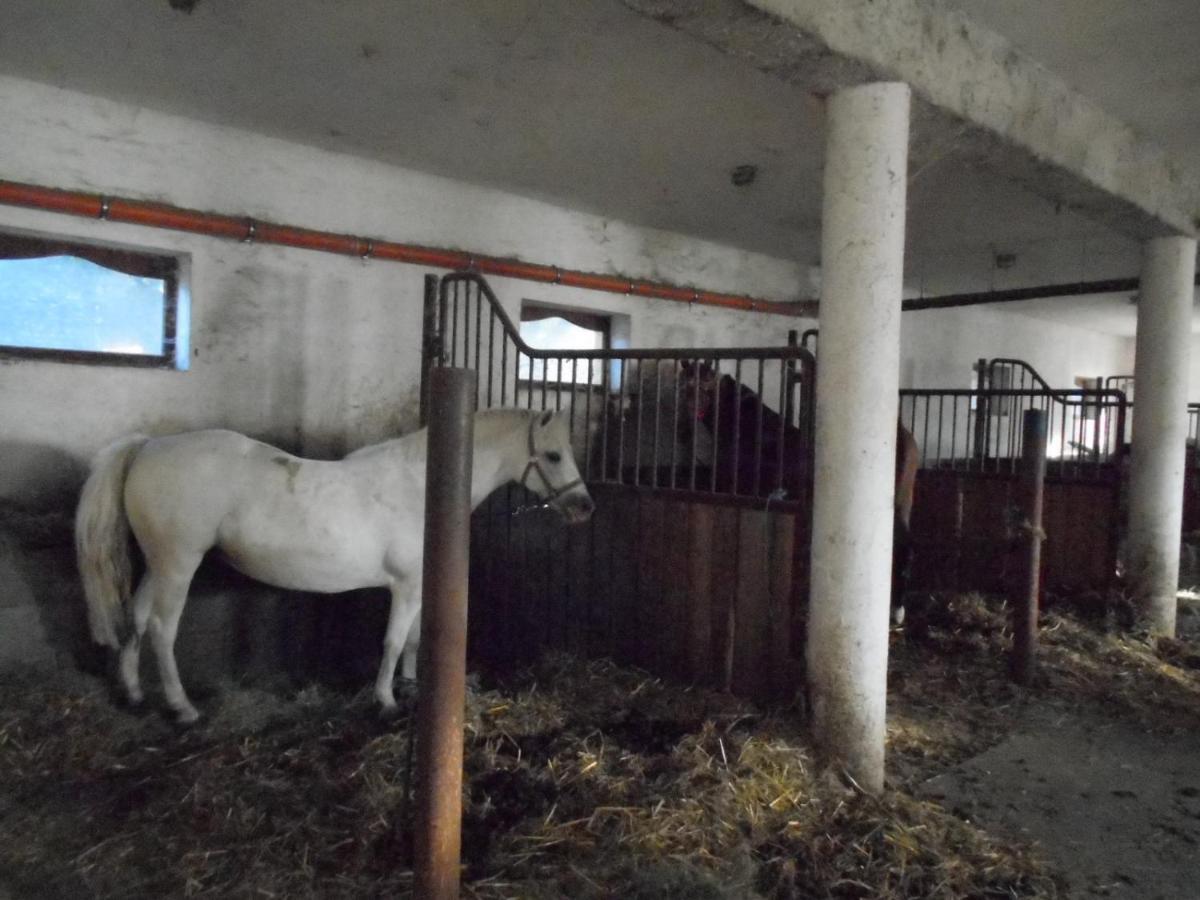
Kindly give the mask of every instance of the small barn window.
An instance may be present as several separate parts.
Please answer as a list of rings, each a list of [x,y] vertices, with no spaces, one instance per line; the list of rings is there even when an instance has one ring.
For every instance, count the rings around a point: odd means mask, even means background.
[[[603,350],[611,346],[611,317],[584,311],[547,306],[527,302],[522,305],[520,331],[521,339],[532,348],[551,351]],[[571,360],[531,358],[521,358],[518,377],[525,380],[583,384],[589,383],[587,363],[583,361],[573,364]],[[592,365],[590,384],[601,384],[603,379],[603,365],[598,362]]]
[[[180,300],[179,260],[172,256],[108,248],[57,240],[0,233],[0,355],[68,362],[186,369],[187,365],[187,308]]]

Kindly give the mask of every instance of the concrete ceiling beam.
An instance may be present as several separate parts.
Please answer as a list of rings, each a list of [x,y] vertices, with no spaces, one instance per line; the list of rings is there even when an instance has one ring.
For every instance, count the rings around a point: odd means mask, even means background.
[[[950,154],[1000,173],[1025,188],[1139,240],[1172,234],[1195,235],[1200,226],[1200,174],[1187,168],[999,36],[936,2],[917,0],[624,0],[627,6],[731,54],[747,59],[760,69],[817,95],[872,80],[903,80],[914,90],[910,176]]]

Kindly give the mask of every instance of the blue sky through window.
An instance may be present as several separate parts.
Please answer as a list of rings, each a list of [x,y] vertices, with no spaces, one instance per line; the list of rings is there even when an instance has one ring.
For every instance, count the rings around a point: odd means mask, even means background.
[[[165,284],[161,279],[128,275],[70,255],[38,258],[0,260],[0,344],[21,347],[158,355],[163,353]]]

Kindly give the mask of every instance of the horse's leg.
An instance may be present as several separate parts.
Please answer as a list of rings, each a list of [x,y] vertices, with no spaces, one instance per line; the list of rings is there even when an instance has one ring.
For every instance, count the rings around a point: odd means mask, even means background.
[[[120,653],[119,664],[119,672],[130,702],[135,705],[140,704],[144,697],[140,682],[140,655],[141,643],[149,621],[156,587],[153,573],[148,571],[143,578],[133,598],[132,607],[133,631]]]
[[[180,680],[173,649],[181,616],[186,602],[189,585],[202,556],[173,559],[171,565],[158,573],[154,581],[155,588],[152,597],[153,606],[149,618],[149,628],[157,659],[163,691],[168,705],[175,713],[179,724],[191,724],[199,718],[199,713],[190,702]]]
[[[391,583],[391,604],[383,651],[383,656],[375,687],[375,694],[382,707],[382,715],[388,716],[394,713],[396,708],[393,689],[395,669],[420,606],[420,586],[412,579],[397,579]]]
[[[902,625],[905,619],[905,596],[910,570],[912,555],[912,548],[910,528],[906,517],[898,507],[895,512],[894,524],[891,611],[892,622],[896,625]]]
[[[401,677],[408,680],[415,680],[417,676],[417,671],[420,637],[420,617],[418,614],[414,619],[409,629],[403,651],[401,663]]]

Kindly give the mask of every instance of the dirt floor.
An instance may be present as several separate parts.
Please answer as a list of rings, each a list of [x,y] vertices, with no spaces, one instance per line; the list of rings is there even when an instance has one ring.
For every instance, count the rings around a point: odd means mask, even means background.
[[[1178,642],[1165,642],[1156,656],[1182,664],[1182,671],[1145,655],[1149,644],[1115,641],[1087,631],[1072,638],[1049,633],[1055,651],[1080,646],[1112,661],[1131,653],[1136,660],[1131,670],[1102,673],[1096,685],[1113,685],[1115,695],[1078,697],[1058,679],[1082,674],[1063,667],[1079,661],[1054,655],[1043,686],[1049,689],[1025,700],[1008,720],[1012,732],[996,745],[916,787],[918,795],[936,800],[979,825],[1036,841],[1054,867],[1069,879],[1070,896],[1165,900],[1200,896],[1200,728],[1200,694],[1195,694],[1200,628],[1200,606],[1193,596],[1182,601]],[[1174,716],[1171,699],[1159,707],[1160,689],[1176,685],[1186,688],[1176,696],[1185,706]],[[1139,667],[1158,669],[1143,692],[1136,683]]]
[[[1015,688],[1005,677],[1006,619],[1002,606],[974,597],[933,599],[912,609],[907,629],[892,638],[888,793],[873,799],[814,763],[797,709],[762,710],[719,693],[675,686],[607,662],[549,658],[533,669],[473,688],[468,703],[464,835],[465,897],[790,898],[1195,897],[1200,831],[1200,632],[1190,606],[1183,641],[1148,641],[1121,632],[1121,604],[1091,605],[1091,618],[1052,612],[1045,616],[1040,680],[1032,689]],[[408,721],[378,722],[368,690],[257,679],[197,698],[205,720],[181,732],[157,712],[125,710],[104,680],[72,672],[48,676],[30,671],[0,677],[0,897],[403,897],[409,890]]]

